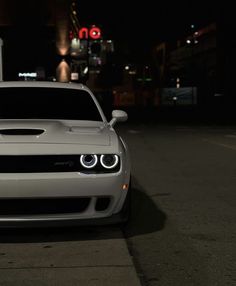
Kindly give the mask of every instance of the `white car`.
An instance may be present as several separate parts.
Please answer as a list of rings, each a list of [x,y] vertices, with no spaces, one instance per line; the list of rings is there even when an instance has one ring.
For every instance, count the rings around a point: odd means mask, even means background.
[[[123,111],[115,109],[112,113],[112,120],[108,123],[102,110],[94,95],[86,86],[73,83],[65,83],[26,81],[18,82],[0,82],[0,227],[35,226],[61,226],[66,225],[111,223],[124,222],[128,218],[130,198],[130,165],[129,154],[126,144],[116,133],[113,127],[116,122],[127,120],[127,114]]]

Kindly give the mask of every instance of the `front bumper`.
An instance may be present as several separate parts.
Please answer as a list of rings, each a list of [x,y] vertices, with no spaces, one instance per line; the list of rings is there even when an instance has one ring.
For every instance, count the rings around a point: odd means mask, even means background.
[[[0,228],[49,228],[54,227],[52,228],[63,227],[88,226],[95,226],[117,224],[123,223],[127,221],[127,217],[124,215],[122,211],[119,212],[119,213],[111,215],[112,216],[99,218],[84,219],[80,219],[76,218],[72,219],[64,217],[63,219],[56,219],[58,220],[48,219],[46,220],[42,218],[36,220],[32,218],[33,219],[29,219],[21,220],[23,219],[5,220],[0,220]]]
[[[67,173],[54,173],[20,174],[0,174],[0,199],[3,200],[19,199],[19,204],[21,199],[33,199],[74,198],[90,198],[88,206],[84,211],[76,213],[48,213],[30,215],[28,214],[0,215],[0,227],[43,226],[66,226],[96,224],[105,224],[121,222],[123,217],[119,214],[124,203],[128,189],[123,190],[123,184],[129,184],[129,175],[120,171],[119,173],[109,174],[101,174]],[[110,197],[110,204],[106,209],[101,211],[96,210],[96,201],[102,197]]]

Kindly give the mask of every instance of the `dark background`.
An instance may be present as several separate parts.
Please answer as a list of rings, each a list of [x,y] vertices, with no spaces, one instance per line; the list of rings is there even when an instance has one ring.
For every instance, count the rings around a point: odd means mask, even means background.
[[[150,52],[152,47],[159,42],[173,40],[188,34],[191,32],[191,24],[195,24],[196,28],[202,27],[208,23],[215,21],[230,21],[230,7],[221,5],[210,1],[123,1],[115,1],[110,3],[105,1],[95,1],[92,3],[85,1],[79,1],[79,16],[83,24],[90,24],[97,23],[104,27],[106,36],[116,40],[119,45],[125,49],[131,51],[132,56],[136,56],[137,60],[141,60],[146,57],[150,56]]]
[[[234,24],[233,17],[233,10],[227,5],[220,4],[210,1],[144,1],[126,1],[122,0],[109,2],[105,1],[78,1],[78,17],[81,25],[85,25],[95,24],[103,27],[104,37],[113,39],[119,47],[120,52],[128,53],[139,60],[143,57],[149,57],[151,48],[156,44],[163,41],[172,40],[187,34],[191,31],[190,27],[192,23],[198,28],[214,21],[228,22],[229,28]],[[25,39],[31,39],[32,43],[39,42],[44,35],[42,27],[48,24],[52,24],[54,20],[54,16],[55,5],[52,0],[48,1],[24,0],[20,1],[12,0],[0,2],[0,24],[9,24],[19,31],[11,36],[16,37],[22,40],[17,48],[22,45]],[[33,47],[27,51],[32,54],[37,50]]]
[[[83,1],[75,1],[79,24],[88,27],[93,24],[102,28],[104,39],[114,40],[115,54],[104,69],[104,75],[101,81],[111,89],[114,84],[114,78],[122,80],[119,69],[130,63],[142,71],[147,64],[153,68],[153,78],[158,78],[158,62],[154,55],[157,45],[163,42],[173,45],[179,40],[193,33],[191,27],[194,23],[194,32],[214,22],[217,26],[217,43],[215,75],[214,83],[210,87],[208,75],[211,71],[202,66],[205,71],[195,69],[193,64],[187,73],[192,77],[191,85],[199,85],[200,96],[198,109],[205,114],[213,114],[221,119],[229,116],[228,121],[234,120],[236,101],[234,94],[235,67],[236,63],[236,44],[235,35],[236,29],[233,5],[228,3],[218,3],[211,1],[123,1]],[[4,41],[3,60],[5,80],[15,79],[19,71],[32,71],[36,68],[46,67],[46,77],[50,78],[54,73],[60,59],[56,53],[56,28],[55,23],[57,7],[59,3],[68,3],[68,8],[71,1],[60,0],[40,1],[24,0],[20,1],[10,0],[0,2],[0,36]],[[223,94],[224,98],[216,99],[212,100],[212,94]],[[154,92],[161,84],[155,81],[152,87]],[[168,77],[163,81],[167,86]],[[136,84],[135,89],[141,89]],[[183,109],[179,108],[181,114]],[[111,66],[115,64],[115,69]]]

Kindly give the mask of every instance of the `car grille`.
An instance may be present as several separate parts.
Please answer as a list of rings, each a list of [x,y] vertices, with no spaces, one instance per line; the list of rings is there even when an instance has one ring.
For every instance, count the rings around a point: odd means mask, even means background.
[[[20,156],[4,155],[0,155],[0,173],[36,173],[59,172],[74,172],[97,173],[106,173],[117,172],[120,168],[120,163],[116,168],[112,170],[106,170],[99,165],[93,169],[89,170],[81,166],[80,161],[80,155],[30,155]]]
[[[41,199],[0,199],[0,216],[9,215],[38,215],[55,214],[76,213],[80,213],[86,210],[90,202],[90,198],[45,198]]]
[[[0,156],[0,173],[24,173],[47,172],[69,172],[78,170],[76,156],[71,156],[64,155],[66,156],[60,155],[61,156],[53,155],[44,156]]]

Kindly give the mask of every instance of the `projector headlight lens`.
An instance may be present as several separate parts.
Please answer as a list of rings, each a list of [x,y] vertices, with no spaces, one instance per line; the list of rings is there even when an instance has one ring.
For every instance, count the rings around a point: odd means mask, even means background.
[[[96,166],[98,161],[97,155],[89,154],[85,154],[87,155],[81,155],[80,157],[80,161],[81,165],[85,168],[90,169]]]
[[[100,160],[101,165],[105,168],[107,169],[111,169],[116,167],[119,161],[119,159],[117,155],[109,154],[105,154],[107,155],[101,155]]]

